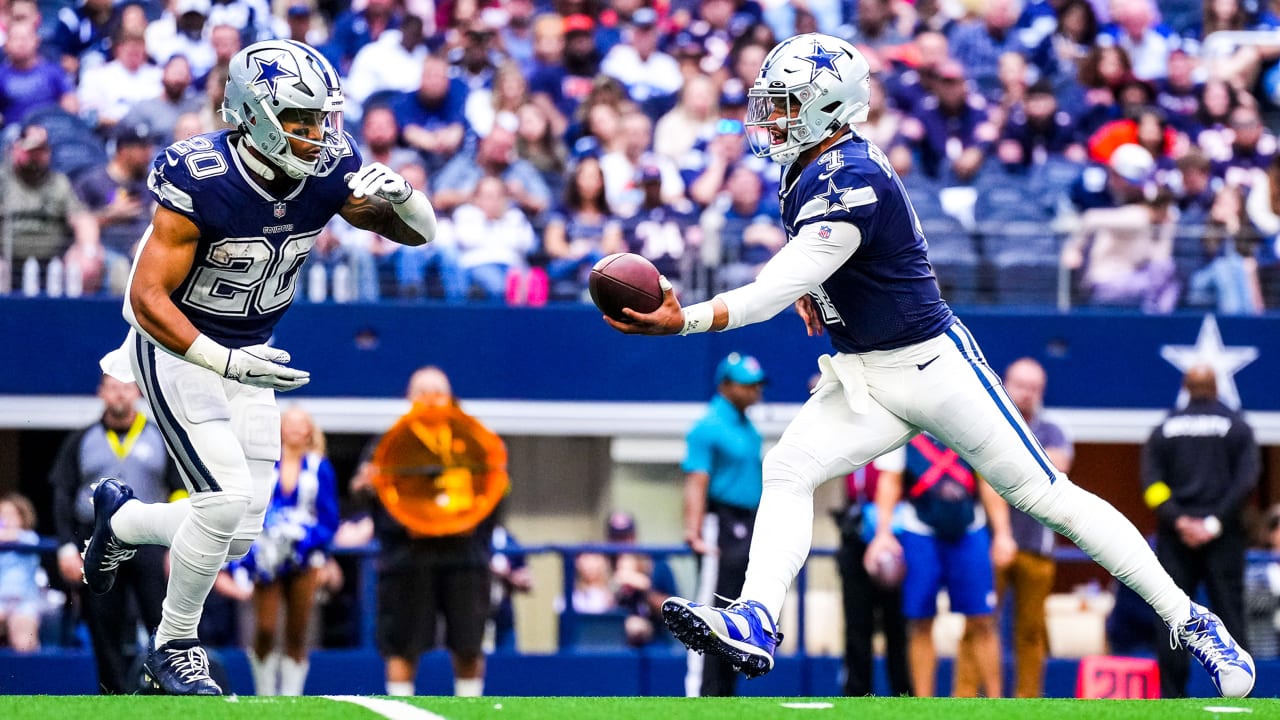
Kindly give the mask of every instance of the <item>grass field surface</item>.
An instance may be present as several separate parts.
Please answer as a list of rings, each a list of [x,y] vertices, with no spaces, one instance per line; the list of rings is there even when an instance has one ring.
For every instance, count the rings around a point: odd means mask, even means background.
[[[1280,717],[1280,699],[1220,700],[1085,700],[1055,699],[1015,700],[892,698],[594,698],[560,697],[457,698],[447,697],[381,698],[348,696],[285,698],[232,697],[210,698],[59,696],[0,696],[0,718],[7,720],[241,720],[280,718],[311,720],[570,720],[753,720],[758,719],[817,720],[855,718],[870,720],[1203,720],[1248,720]]]

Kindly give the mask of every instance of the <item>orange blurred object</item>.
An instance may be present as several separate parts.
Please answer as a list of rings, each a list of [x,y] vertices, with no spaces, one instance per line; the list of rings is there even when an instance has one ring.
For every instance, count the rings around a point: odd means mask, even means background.
[[[418,403],[384,435],[373,455],[373,486],[389,514],[414,534],[421,536],[443,536],[470,532],[490,514],[509,489],[506,448],[501,438],[455,405],[430,405]]]

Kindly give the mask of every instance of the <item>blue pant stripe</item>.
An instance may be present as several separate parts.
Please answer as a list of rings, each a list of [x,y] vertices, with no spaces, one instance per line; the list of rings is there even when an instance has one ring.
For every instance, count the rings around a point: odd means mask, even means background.
[[[970,364],[978,378],[986,386],[987,392],[1010,425],[1047,475],[1051,483],[1056,480],[1056,470],[1038,441],[1027,431],[1018,419],[1018,411],[1004,392],[998,378],[985,362],[975,341],[963,324],[957,322],[947,330],[947,334]]]
[[[158,421],[157,425],[162,431],[180,470],[193,492],[221,491],[220,487],[196,452],[187,432],[177,420],[171,408],[164,398],[156,374],[155,346],[138,334],[136,341],[140,367],[143,371],[142,381],[146,389],[146,395]]]

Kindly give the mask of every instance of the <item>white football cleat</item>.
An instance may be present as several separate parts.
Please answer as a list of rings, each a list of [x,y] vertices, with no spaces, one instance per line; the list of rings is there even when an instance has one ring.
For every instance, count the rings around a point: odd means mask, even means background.
[[[768,611],[761,603],[751,600],[734,602],[728,608],[720,609],[672,596],[664,602],[662,607],[664,619],[674,636],[692,650],[699,653],[712,653],[727,660],[734,669],[750,678],[762,676],[771,670],[774,664],[773,653],[782,637]]]
[[[1191,617],[1183,624],[1171,628],[1170,642],[1172,647],[1185,646],[1206,669],[1219,692],[1223,697],[1240,698],[1247,697],[1253,688],[1256,677],[1256,669],[1251,655],[1236,643],[1218,616],[1197,603],[1191,602]]]

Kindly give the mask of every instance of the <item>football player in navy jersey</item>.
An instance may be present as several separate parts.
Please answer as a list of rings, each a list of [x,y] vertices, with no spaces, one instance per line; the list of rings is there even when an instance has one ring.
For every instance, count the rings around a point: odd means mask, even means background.
[[[1255,684],[1253,659],[1236,644],[1215,614],[1192,602],[1165,572],[1141,534],[1112,505],[1076,486],[1055,468],[1026,425],[971,335],[942,299],[927,256],[927,243],[903,186],[880,149],[851,128],[868,114],[868,63],[854,47],[835,37],[808,33],[783,40],[769,53],[750,93],[747,123],[754,151],[784,165],[779,204],[789,241],[761,270],[754,282],[683,309],[665,282],[665,303],[648,315],[625,310],[625,321],[605,320],[620,332],[662,335],[726,330],[766,320],[794,303],[810,334],[828,333],[836,353],[820,358],[821,378],[811,396],[763,462],[763,487],[746,580],[739,600],[724,610],[673,597],[664,603],[664,616],[673,633],[693,650],[721,655],[750,677],[770,671],[779,635],[775,625],[789,587],[810,551],[815,487],[832,478],[845,476],[925,430],[958,452],[1008,501],[1069,538],[1150,603],[1171,629],[1171,638],[1187,647],[1205,666],[1223,696],[1246,696]]]
[[[292,302],[300,269],[323,226],[335,215],[408,246],[432,241],[437,226],[434,212],[426,197],[383,164],[363,166],[355,141],[342,130],[343,96],[337,72],[315,49],[296,41],[261,41],[238,52],[230,62],[223,114],[236,128],[175,142],[156,158],[147,184],[159,205],[136,255],[123,312],[132,328],[123,347],[102,359],[105,372],[139,382],[190,493],[190,499],[172,504],[147,504],[134,500],[130,488],[110,478],[100,482],[94,492],[95,528],[85,551],[85,580],[96,593],[110,589],[119,563],[131,557],[139,543],[170,546],[171,572],[160,625],[141,674],[144,693],[218,695],[196,632],[206,596],[224,562],[244,557],[260,530],[273,487],[272,465],[280,458],[280,419],[273,391],[294,389],[309,382],[309,373],[289,366],[289,353],[266,345],[277,322]]]

